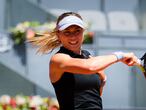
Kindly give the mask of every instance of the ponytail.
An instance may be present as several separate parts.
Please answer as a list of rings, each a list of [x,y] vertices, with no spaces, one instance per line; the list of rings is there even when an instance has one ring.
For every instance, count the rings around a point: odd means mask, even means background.
[[[59,47],[61,44],[56,34],[56,31],[52,31],[54,32],[50,32],[43,34],[35,34],[35,37],[33,37],[29,39],[28,38],[28,42],[32,43],[31,44],[39,47],[37,53],[41,53],[44,54],[50,52],[57,47]]]
[[[69,16],[71,15],[76,16],[81,19],[83,18],[78,14],[74,12],[68,12],[61,14],[58,18],[56,24],[56,29],[55,27],[54,31],[46,33],[47,34],[35,34],[35,36],[29,39],[28,38],[28,42],[32,43],[34,45],[38,46],[39,48],[37,52],[44,54],[50,52],[54,49],[62,45],[61,44],[61,43],[58,38],[57,34],[56,34],[58,30],[57,28],[58,24],[64,17]]]

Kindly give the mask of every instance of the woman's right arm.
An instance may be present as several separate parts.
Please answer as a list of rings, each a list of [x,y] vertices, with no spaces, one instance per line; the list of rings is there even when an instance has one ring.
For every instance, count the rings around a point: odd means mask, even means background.
[[[128,65],[129,66],[133,66],[137,61],[137,57],[132,53],[123,53],[123,58],[119,60],[115,54],[100,56],[92,57],[88,59],[73,58],[68,55],[60,53],[53,55],[50,61],[50,73],[51,79],[59,79],[64,72],[68,72],[76,74],[89,74],[98,73],[100,77],[104,79],[104,75],[99,73],[101,71],[113,64],[119,61],[120,61]]]
[[[73,58],[68,55],[64,54],[59,54],[61,53],[54,55],[51,59],[50,63],[53,68],[57,68],[60,72],[69,72],[73,73],[86,74],[90,74],[95,73],[99,71],[103,70],[110,65],[118,61],[117,60],[117,59],[115,55],[108,55],[102,56],[92,57],[88,59]]]

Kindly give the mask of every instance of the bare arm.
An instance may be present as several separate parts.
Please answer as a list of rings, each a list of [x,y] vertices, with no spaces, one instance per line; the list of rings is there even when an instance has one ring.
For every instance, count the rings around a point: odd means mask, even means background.
[[[70,72],[76,74],[89,74],[98,73],[102,80],[105,76],[100,71],[104,70],[105,68],[114,63],[118,60],[117,59],[115,55],[110,55],[94,57],[87,59],[73,58],[68,55],[64,54],[60,54],[60,53],[55,55],[51,58],[50,65],[50,77],[52,82],[56,82],[61,77],[64,72]]]
[[[117,57],[116,59],[115,55],[108,55],[102,56],[92,57],[88,59],[73,58],[68,55],[64,54],[58,54],[54,55],[51,59],[51,63],[50,64],[55,66],[53,67],[57,67],[60,71],[65,72],[77,73],[84,74],[90,74],[103,70],[110,65],[116,62],[117,61]]]
[[[64,72],[70,72],[76,74],[89,74],[98,73],[101,78],[104,79],[105,76],[100,71],[104,70],[104,69],[113,64],[117,62],[117,57],[114,54],[101,56],[93,57],[92,57],[88,59],[73,58],[68,55],[60,53],[57,54],[56,54],[51,58],[50,65],[50,73],[51,79],[53,79],[58,80]],[[136,58],[135,58],[134,54],[130,53],[124,53],[123,56],[124,56],[123,59],[119,60],[118,61],[121,61],[129,66],[131,66],[136,62]]]

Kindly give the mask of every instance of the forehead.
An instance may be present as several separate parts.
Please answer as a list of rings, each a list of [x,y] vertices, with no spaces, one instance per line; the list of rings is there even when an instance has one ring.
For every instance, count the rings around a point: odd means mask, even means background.
[[[65,29],[66,30],[73,30],[78,29],[82,29],[82,28],[76,25],[72,25]]]

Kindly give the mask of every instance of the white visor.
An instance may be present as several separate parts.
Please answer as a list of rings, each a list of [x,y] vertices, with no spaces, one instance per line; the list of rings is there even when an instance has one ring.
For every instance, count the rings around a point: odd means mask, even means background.
[[[75,16],[68,16],[64,18],[59,22],[57,27],[59,28],[57,29],[61,31],[67,28],[72,25],[76,25],[84,29],[85,27],[83,21],[79,18]]]

